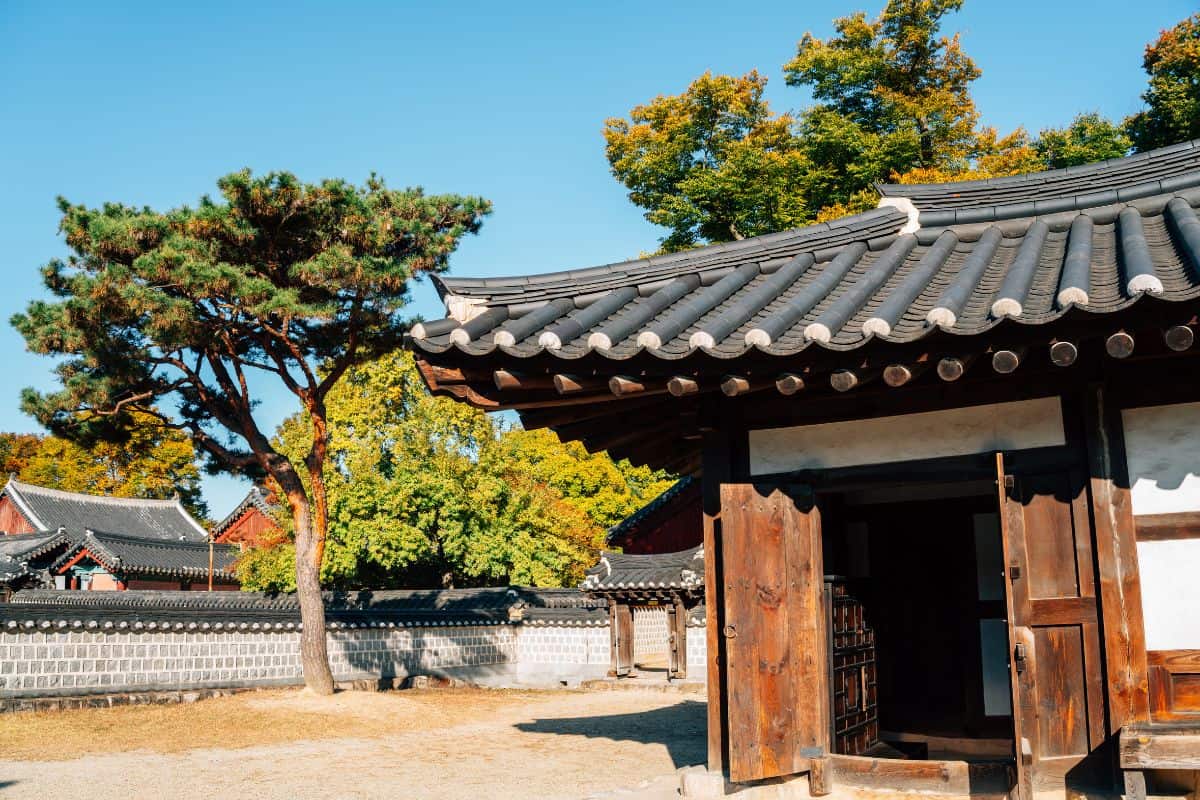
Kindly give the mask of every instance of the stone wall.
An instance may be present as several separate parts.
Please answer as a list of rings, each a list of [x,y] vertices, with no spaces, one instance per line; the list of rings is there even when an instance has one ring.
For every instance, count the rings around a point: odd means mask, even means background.
[[[81,592],[43,590],[17,593],[12,603],[0,604],[0,700],[134,692],[138,693],[298,684],[303,682],[299,656],[300,622],[294,599],[235,593],[145,592]],[[485,685],[571,685],[606,673],[608,665],[607,614],[578,593],[499,589],[450,592],[383,592],[349,598],[331,596],[327,603],[328,645],[332,670],[337,681],[392,680],[421,675],[455,678]]]
[[[45,696],[99,692],[162,690],[295,684],[302,682],[298,631],[201,632],[23,631],[0,633],[0,692],[11,697]],[[328,638],[330,662],[337,681],[406,677],[412,675],[439,675],[491,682],[510,675],[516,659],[517,630],[509,625],[439,628],[330,630]]]
[[[286,600],[222,593],[154,592],[39,592],[17,593],[16,602],[0,605],[0,710],[19,707],[31,699],[248,688],[303,683],[299,657],[300,620]],[[570,593],[526,594],[519,597],[459,593],[448,601],[443,593],[432,593],[415,606],[409,599],[381,593],[355,606],[335,600],[327,607],[329,656],[337,681],[388,681],[423,675],[451,678],[492,686],[570,686],[606,675],[610,665],[610,642],[607,612]],[[704,620],[689,619],[687,654],[689,680],[706,679]],[[642,636],[659,636],[665,653],[666,613],[663,607],[637,616]]]

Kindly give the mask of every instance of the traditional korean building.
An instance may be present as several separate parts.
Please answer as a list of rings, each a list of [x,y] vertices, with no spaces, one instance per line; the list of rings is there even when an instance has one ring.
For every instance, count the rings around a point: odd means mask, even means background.
[[[49,588],[54,586],[54,580],[48,566],[71,545],[71,537],[62,531],[43,531],[39,532],[0,536],[0,601],[7,601],[14,591],[29,588]]]
[[[438,278],[449,317],[413,327],[412,348],[429,389],[488,410],[515,409],[527,428],[547,427],[594,450],[699,477],[703,505],[710,783],[715,787],[807,773],[814,795],[838,785],[963,795],[1004,794],[1026,800],[1043,791],[1111,789],[1123,768],[1127,793],[1145,795],[1147,768],[1200,768],[1200,661],[1200,364],[1194,344],[1200,300],[1200,141],[1128,158],[1034,175],[942,185],[881,186],[878,209],[806,228],[623,263],[518,278]]]
[[[703,517],[701,503],[700,481],[689,475],[682,478],[652,501],[610,529],[605,539],[609,548],[619,548],[625,554],[662,554],[679,552],[699,545],[703,537]]]
[[[209,533],[185,510],[179,500],[153,500],[90,495],[40,487],[11,478],[0,494],[0,554],[14,560],[1,582],[11,590],[29,585],[74,589],[207,589],[210,559]],[[236,544],[218,543],[211,548],[213,588],[239,588],[231,566],[240,549]]]
[[[236,545],[189,541],[175,541],[87,530],[72,538],[72,542],[50,567],[58,588],[94,590],[152,589],[157,590],[207,590],[211,573],[213,590],[237,590],[240,586],[232,566],[242,550]]]
[[[256,486],[247,493],[245,498],[220,522],[211,530],[215,541],[222,543],[235,543],[247,546],[256,546],[278,536],[281,532],[275,516],[278,511],[278,507],[272,495]]]

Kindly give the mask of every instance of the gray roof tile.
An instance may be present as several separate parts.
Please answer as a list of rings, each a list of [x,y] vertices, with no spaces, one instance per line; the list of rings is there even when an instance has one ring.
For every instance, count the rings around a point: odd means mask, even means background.
[[[34,517],[31,521],[36,528],[49,530],[63,528],[70,530],[108,530],[142,538],[200,542],[207,540],[207,533],[199,523],[187,513],[178,500],[150,500],[91,495],[44,488],[10,478],[2,493],[11,497],[18,508]]]
[[[956,334],[981,334],[1008,317],[1030,325],[1054,321],[1076,305],[1093,315],[1119,312],[1149,293],[1171,303],[1200,299],[1200,188],[1146,196],[1143,188],[1180,177],[1172,186],[1200,186],[1200,141],[1117,161],[1037,175],[955,184],[880,187],[886,195],[909,197],[921,212],[922,226],[914,238],[900,234],[908,215],[888,207],[834,223],[622,264],[541,276],[535,287],[520,279],[444,279],[444,290],[477,298],[498,310],[541,304],[552,298],[574,297],[565,314],[542,313],[512,346],[498,346],[493,339],[495,326],[472,323],[470,344],[455,344],[448,333],[413,339],[414,348],[432,357],[454,350],[477,357],[497,350],[519,359],[548,353],[568,361],[596,352],[608,359],[630,359],[644,352],[664,360],[678,360],[702,351],[715,358],[732,359],[757,348],[773,355],[794,355],[814,345],[835,350],[854,349],[875,338],[891,342],[913,342],[943,327]],[[1071,230],[1089,240],[1072,244],[1087,258],[1068,259]],[[589,316],[584,298],[609,298],[602,310]],[[1086,283],[1086,303],[1061,290]],[[559,347],[546,350],[542,333],[557,334]],[[971,224],[954,224],[956,211],[970,211]],[[611,347],[597,350],[598,332],[609,336]],[[611,291],[623,291],[624,305],[612,302]],[[512,327],[517,311],[501,312]],[[1006,213],[973,213],[994,206]],[[1114,195],[1137,199],[1112,204]],[[952,313],[931,315],[936,306]]]

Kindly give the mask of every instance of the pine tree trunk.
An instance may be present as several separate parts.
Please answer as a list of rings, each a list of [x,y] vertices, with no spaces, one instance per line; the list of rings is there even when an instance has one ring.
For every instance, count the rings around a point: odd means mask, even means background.
[[[294,472],[279,481],[288,499],[292,511],[295,533],[297,594],[300,607],[302,627],[300,646],[302,668],[306,686],[316,694],[331,695],[335,690],[328,657],[324,606],[320,587],[321,543],[324,537],[315,528],[309,500],[301,482]]]

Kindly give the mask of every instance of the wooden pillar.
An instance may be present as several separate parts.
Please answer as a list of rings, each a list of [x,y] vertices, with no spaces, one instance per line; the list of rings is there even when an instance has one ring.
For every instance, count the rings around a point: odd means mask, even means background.
[[[1085,404],[1085,420],[1092,507],[1095,522],[1096,552],[1105,658],[1108,682],[1106,695],[1109,709],[1109,734],[1116,734],[1126,723],[1149,720],[1148,670],[1134,522],[1120,411],[1112,405],[1103,385],[1094,385],[1088,388]]]
[[[728,713],[725,674],[725,641],[721,632],[724,625],[724,579],[721,554],[720,485],[730,480],[732,456],[728,432],[717,430],[705,433],[703,444],[702,487],[703,523],[703,539],[705,558],[705,615],[706,625],[708,770],[715,772],[726,772],[728,763]]]

